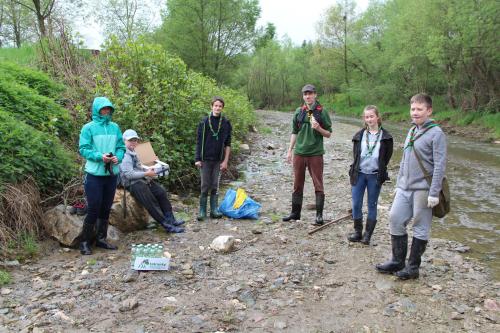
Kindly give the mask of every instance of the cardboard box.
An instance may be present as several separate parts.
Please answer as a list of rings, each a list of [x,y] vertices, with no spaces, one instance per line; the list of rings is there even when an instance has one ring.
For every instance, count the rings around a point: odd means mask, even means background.
[[[152,147],[150,142],[146,142],[138,144],[135,150],[139,159],[143,165],[148,166],[152,166],[156,163],[157,157]]]
[[[138,144],[135,150],[139,159],[141,163],[145,169],[149,168],[153,168],[158,176],[163,177],[168,176],[169,172],[169,168],[168,164],[163,162],[159,160],[154,151],[149,141],[144,143]]]

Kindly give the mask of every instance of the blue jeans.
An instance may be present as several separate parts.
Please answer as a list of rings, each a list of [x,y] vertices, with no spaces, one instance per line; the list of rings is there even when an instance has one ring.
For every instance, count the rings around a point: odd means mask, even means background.
[[[365,190],[367,188],[368,196],[368,214],[367,219],[374,221],[377,219],[377,204],[379,195],[381,190],[381,186],[377,184],[377,174],[366,174],[359,172],[358,177],[356,184],[352,188],[352,215],[353,219],[363,219],[362,209]]]
[[[84,187],[87,200],[87,215],[84,221],[85,224],[95,224],[97,219],[108,220],[112,204],[114,199],[117,183],[117,176],[95,176],[87,173],[85,176]]]

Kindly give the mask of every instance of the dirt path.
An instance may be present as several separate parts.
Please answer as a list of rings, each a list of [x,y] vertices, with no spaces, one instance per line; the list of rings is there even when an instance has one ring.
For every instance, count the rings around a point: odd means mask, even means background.
[[[349,220],[307,237],[314,210],[304,210],[302,222],[284,223],[279,219],[289,211],[291,192],[291,167],[283,162],[289,138],[290,114],[274,112],[258,112],[261,121],[260,132],[249,136],[250,151],[239,167],[247,177],[231,186],[242,185],[250,196],[262,203],[262,215],[259,221],[225,219],[201,223],[195,222],[196,198],[174,202],[175,209],[187,212],[191,218],[185,234],[170,236],[161,231],[140,231],[127,235],[116,252],[97,251],[91,257],[82,257],[77,250],[60,249],[56,246],[38,261],[20,265],[12,270],[14,283],[1,289],[0,300],[0,332],[319,332],[489,332],[500,331],[498,306],[500,297],[500,284],[490,279],[487,271],[475,261],[458,253],[464,249],[458,244],[444,240],[432,239],[424,256],[420,280],[401,282],[390,276],[378,274],[373,266],[389,257],[389,242],[387,212],[393,184],[384,187],[379,210],[380,218],[371,247],[348,243],[345,235],[352,230]],[[325,171],[326,194],[325,217],[331,219],[344,215],[350,206],[350,190],[346,173],[350,162],[351,138],[356,128],[352,126],[335,124],[333,138],[326,140]],[[129,251],[131,243],[162,242],[173,255],[173,268],[167,272],[135,273],[129,269]],[[218,235],[231,235],[241,240],[236,251],[229,254],[217,254],[208,248],[211,242]],[[312,206],[314,195],[311,180],[306,180],[305,205]],[[397,171],[392,167],[391,176]]]

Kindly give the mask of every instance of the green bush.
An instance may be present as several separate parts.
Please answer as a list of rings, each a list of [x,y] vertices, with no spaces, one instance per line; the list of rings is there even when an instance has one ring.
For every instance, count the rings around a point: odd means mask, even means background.
[[[211,98],[215,95],[221,95],[226,101],[224,112],[231,121],[233,128],[234,143],[242,139],[248,131],[248,126],[256,121],[253,110],[247,98],[233,90],[217,87],[215,81],[188,70],[182,60],[167,53],[158,45],[149,44],[141,40],[120,45],[116,40],[110,40],[103,55],[106,61],[103,65],[102,74],[98,76],[97,95],[107,95],[116,106],[117,111],[114,116],[114,120],[119,123],[122,129],[135,128],[145,140],[151,141],[157,155],[172,166],[168,182],[184,186],[198,184],[198,173],[194,165],[194,157],[197,126],[202,117],[209,114]]]
[[[65,150],[58,139],[50,134],[44,133],[14,118],[11,114],[6,112],[0,108],[0,154],[2,161],[0,164],[0,184],[5,183],[15,183],[25,178],[30,174],[35,179],[42,192],[46,193],[56,189],[60,189],[61,185],[68,181],[76,172],[76,165],[74,162],[74,156]]]
[[[13,117],[41,131],[64,138],[68,138],[73,134],[74,128],[68,112],[52,99],[38,94],[37,91],[13,80],[10,74],[0,71],[0,106]]]
[[[0,62],[0,76],[4,79],[11,79],[21,84],[25,85],[34,90],[39,94],[43,96],[55,99],[58,99],[61,94],[66,88],[61,84],[57,83],[50,79],[48,75],[42,72],[25,67],[20,66],[13,63],[5,62]]]

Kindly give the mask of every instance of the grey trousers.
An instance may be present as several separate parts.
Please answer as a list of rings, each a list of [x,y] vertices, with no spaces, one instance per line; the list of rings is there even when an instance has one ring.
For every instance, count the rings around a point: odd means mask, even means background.
[[[201,169],[201,193],[207,193],[210,191],[215,194],[217,193],[219,187],[220,167],[221,161],[203,161]]]
[[[390,213],[390,231],[391,235],[399,236],[407,234],[407,225],[413,217],[413,237],[423,240],[428,240],[430,236],[430,232],[432,220],[432,208],[428,208],[427,205],[428,191],[424,190],[414,191],[406,191],[398,189],[392,205]]]

